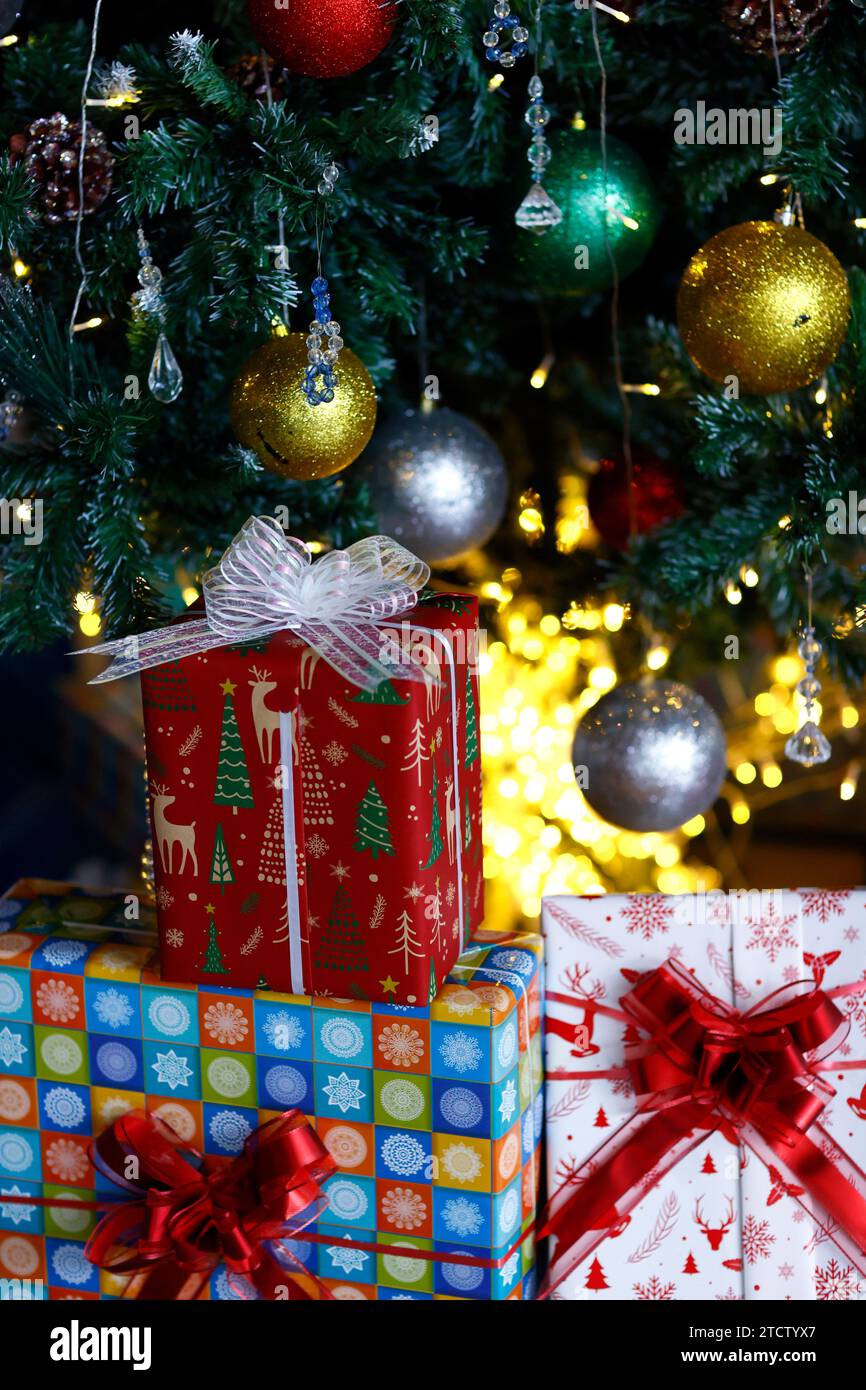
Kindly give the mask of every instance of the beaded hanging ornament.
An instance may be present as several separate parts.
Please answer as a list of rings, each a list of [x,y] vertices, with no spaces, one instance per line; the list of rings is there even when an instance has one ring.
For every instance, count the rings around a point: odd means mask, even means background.
[[[180,395],[183,384],[183,376],[165,332],[165,307],[162,288],[163,277],[160,268],[154,264],[143,229],[138,227],[137,237],[140,266],[137,278],[141,288],[133,293],[131,300],[134,314],[149,317],[155,321],[158,329],[157,339],[147,379],[150,392],[156,399],[165,404],[171,403]]]
[[[538,71],[539,56],[542,42],[541,19],[543,0],[538,0],[535,12],[535,69],[528,85],[529,102],[523,119],[533,132],[527,155],[532,171],[532,185],[515,213],[515,223],[522,229],[541,235],[549,228],[558,226],[563,220],[563,212],[544,188],[542,181],[552,153],[545,134],[545,129],[550,119],[550,112],[543,100],[543,84]]]
[[[482,41],[486,50],[485,55],[488,61],[499,64],[506,69],[514,66],[516,61],[527,54],[529,34],[516,15],[512,14],[508,0],[495,0],[489,29],[483,35]],[[503,40],[503,34],[512,40],[509,48]]]
[[[329,282],[319,273],[311,284],[314,307],[314,315],[306,340],[308,364],[302,383],[302,389],[310,406],[334,401],[338,378],[334,368],[344,344],[339,323],[331,318]],[[338,165],[331,163],[324,168],[318,190],[320,196],[326,196],[332,192],[339,174]]]
[[[820,712],[816,705],[823,686],[815,674],[823,654],[822,643],[817,639],[812,621],[812,574],[807,573],[808,617],[798,647],[798,652],[805,664],[806,671],[796,687],[804,702],[804,721],[798,730],[788,738],[785,747],[785,754],[788,759],[806,767],[811,767],[828,761],[832,751],[830,743],[819,727]]]

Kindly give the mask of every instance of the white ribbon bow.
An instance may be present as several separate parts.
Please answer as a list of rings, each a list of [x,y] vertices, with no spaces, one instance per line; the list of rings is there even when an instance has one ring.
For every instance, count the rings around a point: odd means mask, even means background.
[[[430,575],[429,566],[387,536],[374,536],[361,540],[345,550],[326,553],[314,561],[303,541],[285,535],[275,517],[250,517],[228,547],[218,565],[206,573],[202,584],[207,617],[90,647],[87,652],[112,656],[112,663],[90,683],[101,683],[222,646],[252,642],[287,629],[301,638],[346,679],[368,691],[396,674],[395,665],[384,661],[380,627],[412,608]],[[398,668],[401,678],[423,680],[424,667],[409,661]]]

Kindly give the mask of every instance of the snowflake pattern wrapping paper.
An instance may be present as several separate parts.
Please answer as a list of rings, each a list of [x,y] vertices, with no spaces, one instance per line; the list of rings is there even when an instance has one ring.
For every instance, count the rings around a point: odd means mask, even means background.
[[[5,1198],[54,1197],[89,1200],[118,1191],[90,1164],[90,1140],[130,1109],[143,1109],[169,1123],[185,1141],[219,1161],[235,1158],[257,1126],[289,1107],[302,1110],[319,1132],[339,1170],[325,1185],[330,1205],[317,1226],[289,1244],[299,1260],[342,1300],[517,1299],[534,1296],[533,1230],[541,1161],[542,1100],[541,1017],[542,938],[480,932],[455,965],[433,1004],[418,1007],[220,987],[165,984],[154,945],[131,944],[108,930],[39,926],[51,907],[13,895],[0,900],[0,1277],[42,1279],[51,1298],[121,1296],[124,1283],[88,1264],[83,1251],[96,1214]],[[212,1299],[238,1298],[240,1285],[218,1270],[208,1284]],[[439,1253],[436,1262],[413,1258],[413,1249]],[[376,1253],[353,1247],[353,1241],[387,1247]],[[456,1253],[476,1258],[478,1266],[450,1260]]]
[[[300,639],[285,631],[251,645],[219,648],[146,670],[141,675],[162,959],[165,976],[176,981],[335,994],[401,1004],[426,1005],[483,916],[476,600],[466,595],[426,596],[384,639],[401,660],[420,655],[425,679],[393,678],[369,693],[353,685]]]
[[[671,958],[725,1005],[747,1013],[774,991],[805,979],[828,990],[866,980],[866,890],[776,890],[686,897],[615,895],[595,898],[549,897],[543,904],[547,989],[572,997],[579,1008],[550,1001],[546,1043],[547,1173],[549,1193],[582,1181],[581,1168],[632,1114],[636,1103],[629,1080],[622,1078],[556,1079],[553,1073],[622,1069],[626,1043],[640,1041],[641,1033],[603,1009],[615,1009],[638,975],[656,970]],[[554,1298],[634,1300],[862,1300],[866,1295],[866,1278],[833,1239],[832,1226],[800,1187],[745,1146],[738,1149],[716,1130],[678,1161],[555,1290]],[[820,1144],[831,1160],[843,1154],[866,1171],[866,990],[836,996],[837,1007],[849,1016],[847,1035],[828,1060],[822,1076],[836,1092],[818,1119],[828,1138]]]

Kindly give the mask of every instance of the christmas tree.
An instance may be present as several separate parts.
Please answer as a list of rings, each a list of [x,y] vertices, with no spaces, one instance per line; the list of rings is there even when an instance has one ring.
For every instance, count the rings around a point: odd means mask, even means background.
[[[211,974],[224,974],[228,972],[224,964],[218,938],[218,933],[215,921],[214,907],[208,906],[206,910],[209,916],[207,944],[203,963],[201,968],[204,973]]]
[[[237,814],[238,806],[252,807],[253,799],[246,759],[239,731],[232,697],[235,687],[229,679],[221,686],[224,698],[221,735],[214,804],[231,806],[233,814]]]
[[[356,838],[353,848],[359,852],[368,851],[374,860],[381,854],[395,855],[389,829],[387,808],[373,781],[371,781],[358,809],[356,820]]]
[[[542,892],[688,891],[749,883],[763,844],[813,845],[815,824],[836,840],[850,832],[866,725],[866,591],[862,561],[866,359],[866,167],[860,106],[866,30],[863,0],[782,3],[696,5],[690,0],[544,5],[524,56],[502,62],[482,38],[492,21],[487,0],[400,0],[391,38],[346,75],[323,79],[288,71],[252,27],[246,0],[188,1],[175,34],[162,6],[112,6],[69,0],[58,19],[47,5],[24,5],[0,53],[0,381],[0,498],[5,500],[0,648],[12,654],[164,626],[200,594],[203,577],[250,514],[279,515],[320,554],[387,529],[434,566],[433,582],[476,592],[489,641],[481,662],[487,875],[498,928],[538,916]],[[355,353],[378,393],[379,434],[340,474],[304,476],[294,455],[233,431],[228,402],[252,352],[299,334],[298,392],[307,364],[306,336],[320,254],[341,329],[337,377]],[[681,815],[635,830],[649,803],[641,782],[619,798],[614,823],[568,771],[574,729],[634,680],[698,685],[723,722],[720,774]],[[447,442],[461,422],[482,425],[502,457],[456,447],[417,494],[406,495],[435,420]],[[784,258],[769,256],[758,276],[742,230],[756,224],[768,245],[809,248],[795,313],[771,286]],[[171,712],[185,697],[171,670],[146,676],[145,699]],[[727,236],[737,293],[722,286],[704,248]],[[478,692],[464,695],[469,766],[480,760]],[[737,295],[764,291],[780,315],[742,315]],[[734,313],[735,330],[720,332],[700,285]],[[84,116],[88,154],[79,187],[76,126]],[[249,805],[241,778],[217,804]],[[328,55],[348,47],[331,17]],[[388,682],[358,703],[395,699]],[[301,433],[314,432],[321,409],[310,407]],[[752,375],[775,353],[777,376]],[[477,502],[479,523],[454,536]],[[536,66],[544,95],[527,91]],[[314,814],[328,825],[327,792]]]
[[[598,1257],[594,1257],[592,1261],[584,1286],[586,1288],[594,1291],[598,1291],[609,1288],[604,1272]]]
[[[367,703],[393,705],[402,705],[408,703],[408,697],[401,697],[390,680],[384,680],[371,691],[361,690],[354,698],[354,703]]]
[[[167,711],[179,711],[196,710],[189,691],[189,684],[180,661],[171,661],[145,673],[142,680],[142,698],[145,706]]]
[[[465,764],[467,768],[471,767],[476,760],[479,752],[478,743],[477,714],[470,672],[467,668],[465,695],[466,743]]]
[[[388,954],[402,957],[404,974],[408,976],[410,968],[410,960],[421,956],[423,952],[415,932],[411,916],[408,909],[404,909],[399,916],[397,924],[397,936],[395,946],[389,950]]]
[[[699,1272],[697,1264],[691,1250],[687,1256],[682,1272],[688,1274],[694,1274]]]
[[[225,893],[225,883],[234,883],[234,876],[221,824],[217,824],[210,875],[210,883],[219,884],[221,893]]]
[[[327,928],[316,932],[314,945],[316,965],[339,972],[351,973],[356,971],[367,972],[369,967],[365,952],[364,937],[354,913],[348,889],[341,876],[338,881],[327,920]]]
[[[430,829],[427,836],[429,847],[429,855],[424,867],[429,869],[436,861],[444,848],[441,833],[441,821],[438,798],[438,783],[436,767],[434,762],[433,773],[433,779],[431,795],[432,803],[432,815]]]

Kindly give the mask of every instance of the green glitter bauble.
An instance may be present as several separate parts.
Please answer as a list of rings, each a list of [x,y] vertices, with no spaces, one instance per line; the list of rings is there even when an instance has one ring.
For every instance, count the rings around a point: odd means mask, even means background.
[[[531,281],[542,292],[554,294],[579,294],[609,288],[614,279],[605,235],[604,212],[607,207],[607,237],[621,279],[640,265],[652,244],[661,216],[649,175],[642,161],[620,140],[607,136],[607,178],[602,170],[600,133],[565,129],[548,135],[552,157],[544,178],[544,188],[563,213],[563,222],[539,235],[525,231],[518,232],[518,257]]]

